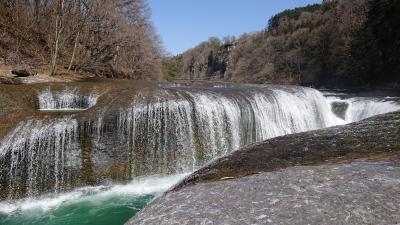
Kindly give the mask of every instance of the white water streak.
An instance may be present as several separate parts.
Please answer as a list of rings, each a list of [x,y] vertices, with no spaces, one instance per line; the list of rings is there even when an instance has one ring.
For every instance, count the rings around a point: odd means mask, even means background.
[[[26,177],[28,195],[33,195],[39,192],[37,185],[47,183],[43,181],[48,181],[53,180],[54,185],[53,189],[57,191],[64,183],[64,179],[67,174],[64,174],[65,166],[76,166],[80,164],[79,155],[79,149],[77,142],[77,130],[78,124],[76,120],[66,116],[65,118],[46,121],[40,120],[30,120],[20,123],[0,144],[0,158],[10,153],[10,165],[8,169],[9,176],[9,187],[12,191],[20,189],[23,182],[20,177]],[[75,162],[75,165],[70,164]]]
[[[343,103],[348,104],[348,108],[344,114],[346,123],[356,122],[376,115],[392,112],[400,110],[400,104],[394,101],[390,100],[391,98],[380,99],[376,98],[368,97],[354,97],[346,99],[342,99],[337,97],[327,97],[327,101],[331,104],[335,102],[338,103]]]
[[[51,91],[50,89],[46,89],[39,92],[38,95],[39,110],[48,111],[72,110],[83,110],[89,108],[93,106],[97,103],[98,95],[94,93],[94,92],[88,95],[80,95],[76,89],[66,89],[62,91]]]

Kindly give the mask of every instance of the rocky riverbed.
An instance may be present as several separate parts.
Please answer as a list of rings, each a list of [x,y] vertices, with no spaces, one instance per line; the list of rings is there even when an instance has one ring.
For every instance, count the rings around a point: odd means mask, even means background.
[[[400,111],[370,118],[357,123],[314,131],[284,136],[246,147],[216,160],[194,173],[161,197],[152,202],[127,224],[398,224],[400,217]]]

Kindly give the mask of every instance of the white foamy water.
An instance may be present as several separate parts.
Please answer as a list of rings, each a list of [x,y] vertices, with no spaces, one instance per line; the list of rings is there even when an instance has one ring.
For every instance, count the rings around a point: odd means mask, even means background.
[[[94,93],[94,92],[88,95],[80,95],[76,89],[67,89],[60,91],[53,91],[48,88],[39,92],[38,95],[39,110],[44,111],[64,111],[83,110],[87,109],[93,106],[97,103],[98,95]]]
[[[46,195],[36,198],[29,198],[12,201],[6,201],[0,202],[0,214],[9,214],[21,212],[32,211],[46,212],[47,211],[56,209],[61,206],[65,206],[69,204],[74,204],[87,201],[100,203],[109,200],[110,198],[128,196],[126,197],[152,195],[157,195],[167,190],[184,178],[187,174],[176,174],[178,175],[144,177],[136,178],[127,184],[125,185],[99,186],[81,188],[65,193]]]
[[[362,97],[354,97],[346,99],[342,99],[337,97],[327,97],[327,101],[331,104],[334,103],[343,103],[349,105],[344,113],[346,123],[349,123],[358,121],[377,115],[396,111],[400,110],[400,104],[392,99],[398,99],[394,97],[387,98],[389,97],[382,98]]]
[[[352,98],[347,101],[350,101],[349,107],[348,111],[346,115],[346,121],[358,121],[372,116],[400,110],[400,104],[397,103],[393,101],[384,101],[376,99],[368,98]]]

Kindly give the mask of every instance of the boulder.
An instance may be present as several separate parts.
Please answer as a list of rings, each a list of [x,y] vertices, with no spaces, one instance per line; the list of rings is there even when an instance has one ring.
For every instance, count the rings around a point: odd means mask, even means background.
[[[26,69],[15,69],[10,72],[16,76],[14,77],[24,77],[35,76],[37,73],[34,71]]]

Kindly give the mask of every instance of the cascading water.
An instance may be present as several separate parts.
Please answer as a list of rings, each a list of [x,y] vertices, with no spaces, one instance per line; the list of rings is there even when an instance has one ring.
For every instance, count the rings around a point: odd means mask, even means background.
[[[0,144],[2,165],[3,175],[2,190],[6,197],[33,195],[49,190],[63,190],[81,184],[99,183],[104,177],[108,179],[126,180],[138,176],[158,174],[171,174],[192,171],[214,158],[241,147],[255,142],[282,135],[327,127],[345,123],[331,112],[329,105],[321,93],[316,90],[308,88],[275,86],[269,87],[252,86],[236,87],[215,88],[203,87],[171,87],[125,93],[129,104],[112,105],[107,109],[102,109],[97,113],[75,118],[69,117],[47,121],[43,120],[35,120],[22,123]],[[46,101],[50,102],[54,100],[54,94],[50,94]]]
[[[79,168],[80,162],[80,155],[77,130],[78,126],[77,120],[70,117],[66,117],[61,119],[51,119],[46,121],[40,120],[29,120],[20,124],[10,135],[5,138],[0,145],[0,167],[3,172],[1,174],[1,197],[13,198],[25,193],[30,196],[36,195],[48,190],[60,191],[69,184],[71,177],[66,167],[75,168]]]
[[[352,98],[347,101],[350,101],[349,108],[346,115],[346,121],[357,121],[376,115],[395,111],[400,110],[400,106],[396,102],[390,101],[384,101],[375,99],[367,98]]]
[[[342,100],[329,97],[328,101],[319,91],[308,88],[276,86],[249,86],[195,87],[168,87],[125,93],[127,101],[123,104],[110,103],[109,107],[101,108],[93,115],[79,116],[48,120],[33,120],[22,123],[2,141],[0,148],[2,174],[2,198],[37,194],[47,191],[65,190],[78,185],[100,183],[104,180],[127,180],[137,176],[160,174],[172,174],[192,171],[213,159],[243,146],[277,136],[338,125],[362,119],[369,116],[399,109],[399,105],[389,102],[368,101],[361,98]],[[344,101],[348,104],[343,120],[333,114],[331,109],[333,101],[337,102]]]
[[[132,174],[136,175],[160,173],[191,171],[216,157],[243,146],[259,141],[282,135],[325,127],[345,123],[332,114],[327,103],[322,95],[317,90],[302,88],[292,92],[288,89],[281,88],[252,90],[232,89],[222,89],[218,90],[200,89],[175,88],[173,89],[164,89],[157,93],[153,91],[150,98],[144,92],[134,98],[134,103],[129,107],[119,109],[118,132],[121,138],[120,143],[129,143],[126,147],[130,152],[129,157],[132,164]]]
[[[76,89],[67,89],[60,91],[51,91],[50,89],[46,89],[39,92],[38,97],[39,110],[45,111],[60,110],[60,111],[65,110],[82,110],[87,109],[93,106],[97,103],[98,95],[94,92],[88,95],[82,95],[78,93]]]
[[[372,116],[395,111],[400,110],[400,106],[399,102],[391,98],[383,98],[365,97],[361,97],[341,98],[331,96],[327,98],[331,105],[332,110],[337,116],[342,118],[348,123],[356,121],[359,121]]]
[[[326,98],[316,89],[297,87],[245,85],[238,86],[226,85],[216,87],[198,86],[181,87],[173,85],[164,87],[135,90],[125,90],[115,93],[115,98],[103,99],[101,105],[96,105],[98,95],[79,95],[77,90],[71,89],[67,91],[53,92],[49,89],[39,92],[39,109],[82,109],[93,107],[90,111],[83,111],[70,116],[55,115],[54,117],[33,119],[23,122],[4,138],[0,144],[0,187],[2,199],[10,199],[27,196],[36,196],[42,193],[66,191],[80,186],[105,184],[130,180],[140,176],[162,175],[186,173],[194,170],[215,158],[249,144],[282,135],[327,127],[357,121],[370,116],[400,109],[400,105],[393,101],[371,101],[365,98],[343,99],[330,97]]]

